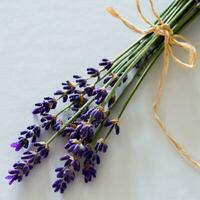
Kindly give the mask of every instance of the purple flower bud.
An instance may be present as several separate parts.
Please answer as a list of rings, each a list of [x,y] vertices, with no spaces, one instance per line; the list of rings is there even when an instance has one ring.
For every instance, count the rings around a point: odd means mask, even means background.
[[[84,89],[85,93],[89,96],[93,96],[94,95],[95,85],[91,85],[93,84],[86,86]]]
[[[9,182],[10,186],[14,181],[16,181],[20,182],[23,178],[23,176],[27,176],[29,173],[30,169],[28,163],[20,162],[18,162],[13,165],[13,170],[9,170],[8,173],[9,175],[5,177]]]
[[[123,78],[122,82],[124,83],[128,80],[128,76],[127,75]]]
[[[78,87],[85,87],[87,83],[87,79],[81,77],[81,76],[76,75],[72,76],[76,79],[76,83],[80,86]]]
[[[74,181],[75,177],[75,173],[74,173],[73,169],[65,167],[61,167],[63,168],[58,168],[55,170],[57,174],[57,178],[59,178],[53,183],[52,187],[54,188],[54,192],[56,192],[60,191],[60,193],[63,193],[67,187],[67,184],[72,183],[70,182]]]
[[[91,111],[91,114],[90,114],[93,119],[98,122],[102,122],[105,118],[106,117],[106,113],[103,107],[99,106],[97,107]]]
[[[82,77],[78,75],[73,75],[73,78],[78,79]]]
[[[63,103],[67,102],[68,98],[68,92],[66,91],[58,90],[53,94],[56,95],[61,96],[63,100]]]
[[[19,134],[22,136],[18,138],[18,141],[11,144],[11,147],[15,148],[15,151],[19,151],[22,148],[28,148],[29,144],[29,142],[33,143],[37,142],[36,141],[40,136],[40,131],[41,133],[40,127],[36,125],[31,125],[33,126],[29,126],[28,125],[27,130],[23,131]]]
[[[81,94],[77,94],[79,93],[70,95],[69,99],[71,100],[69,101],[73,103],[73,106],[70,108],[74,111],[76,111],[81,107],[87,102],[87,98],[83,96],[85,95]]]
[[[108,91],[104,88],[97,88],[94,90],[94,94],[97,95],[95,97],[97,105],[98,104],[102,103],[102,102],[106,97],[108,95]]]
[[[112,106],[113,104],[116,100],[116,96],[112,96],[109,100],[108,103],[108,107]]]
[[[82,171],[83,176],[84,174],[84,179],[87,184],[89,182],[92,181],[92,179],[96,177],[96,173],[95,164],[100,164],[100,158],[97,154],[92,151],[88,152],[85,159],[84,164]]]
[[[101,152],[106,153],[108,146],[105,142],[103,138],[100,138],[97,142],[95,146],[95,150]]]
[[[109,86],[110,85],[112,88],[114,86],[118,79],[119,78],[117,74],[111,73],[113,74],[111,74],[104,79],[103,82],[105,84],[110,81],[110,82]],[[109,80],[113,80],[111,81]]]
[[[115,128],[115,131],[117,135],[120,133],[119,120],[115,119],[111,120],[106,120],[105,125],[105,127],[108,127]]]
[[[41,156],[35,151],[27,151],[25,152],[24,152],[21,158],[24,162],[29,163],[29,168],[32,169],[33,167],[33,165],[40,163],[41,159]]]
[[[94,68],[87,68],[87,74],[91,76],[92,77],[99,77],[100,73],[99,70],[98,70]]]
[[[55,131],[59,131],[61,129],[63,125],[63,121],[59,120],[57,121],[56,122],[52,127],[53,130]]]
[[[69,153],[73,153],[73,154],[78,156],[81,157],[86,153],[87,153],[88,149],[88,147],[87,146],[82,144],[79,140],[75,139],[69,139],[66,144],[65,147],[65,149],[67,149]]]
[[[15,149],[15,151],[19,151],[20,149],[24,147],[24,148],[28,148],[29,142],[27,138],[19,137],[17,142],[12,143],[11,146],[11,147]]]
[[[51,109],[55,109],[57,105],[57,100],[53,98],[49,97],[45,97],[43,102],[41,103],[37,103],[35,104],[36,108],[34,109],[32,113],[35,114],[41,114],[48,113]]]
[[[61,134],[63,137],[68,136],[69,137],[74,131],[75,133],[75,127],[74,127],[70,125],[66,127],[61,133]]]
[[[76,89],[76,85],[73,83],[69,81],[65,81],[67,82],[62,83],[63,87],[63,90],[66,90],[68,94],[72,94],[75,90]]]
[[[73,167],[74,171],[80,171],[80,160],[77,158],[79,157],[71,156],[68,154],[66,155],[61,157],[60,159],[61,161],[65,161],[65,162],[64,166],[67,167],[71,167],[69,166]]]
[[[90,141],[93,139],[94,135],[94,128],[92,124],[87,122],[81,122],[77,127],[77,133],[78,131],[80,135],[83,140],[86,139],[88,139]]]
[[[53,127],[56,123],[56,117],[50,114],[43,114],[43,117],[41,118],[42,126],[41,124],[42,128],[45,128],[43,129],[47,130],[51,127]]]
[[[109,70],[112,66],[112,62],[107,59],[102,59],[102,62],[99,63],[99,65],[104,67],[105,70]]]
[[[46,158],[47,157],[49,152],[49,148],[47,144],[45,142],[41,141],[42,142],[38,142],[33,145],[37,147],[37,152],[42,158]]]
[[[91,182],[92,180],[92,178],[96,178],[96,170],[92,164],[88,165],[90,164],[85,164],[83,169],[82,172],[82,173],[84,176],[85,183]]]

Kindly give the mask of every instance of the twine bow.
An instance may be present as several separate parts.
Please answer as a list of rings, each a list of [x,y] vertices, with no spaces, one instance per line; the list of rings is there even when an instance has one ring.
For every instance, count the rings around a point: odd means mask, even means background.
[[[143,14],[141,10],[140,4],[140,0],[136,0],[137,9],[141,18],[147,24],[151,27],[145,30],[142,30],[137,27],[124,18],[115,10],[111,6],[105,9],[114,17],[118,19],[127,27],[131,30],[140,34],[146,35],[147,34],[154,33],[157,35],[164,37],[164,52],[163,65],[159,85],[155,97],[153,104],[153,115],[157,123],[165,135],[174,147],[179,154],[190,164],[194,167],[200,170],[200,163],[192,158],[182,145],[176,141],[176,140],[170,133],[167,129],[166,126],[161,119],[158,113],[158,107],[163,90],[164,84],[166,80],[169,66],[169,60],[171,56],[174,61],[184,67],[189,68],[194,68],[197,57],[197,53],[195,47],[190,44],[183,35],[174,34],[172,29],[166,24],[163,21],[155,10],[153,4],[153,0],[149,0],[150,6],[154,16],[156,17],[159,23],[156,25],[152,24]],[[182,61],[173,54],[172,46],[179,46],[188,53],[188,63]]]

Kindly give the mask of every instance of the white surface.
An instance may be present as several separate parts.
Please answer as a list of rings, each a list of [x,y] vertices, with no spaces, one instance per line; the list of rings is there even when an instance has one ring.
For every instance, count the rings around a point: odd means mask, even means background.
[[[183,161],[164,137],[153,120],[151,110],[152,102],[157,86],[162,62],[160,58],[143,82],[123,117],[121,124],[121,136],[113,136],[109,141],[109,151],[102,159],[102,163],[98,170],[97,178],[92,183],[84,184],[82,177],[78,176],[75,182],[64,195],[52,192],[51,185],[55,178],[54,168],[60,164],[58,157],[64,153],[63,141],[58,140],[52,145],[53,149],[48,159],[34,169],[28,178],[24,179],[23,183],[14,184],[10,187],[4,179],[8,169],[19,158],[19,154],[14,152],[9,146],[26,126],[33,122],[31,111],[35,102],[49,95],[59,87],[60,82],[71,78],[74,72],[82,74],[87,66],[95,66],[102,57],[113,58],[140,36],[133,33],[103,11],[107,5],[112,5],[137,25],[144,28],[143,24],[139,19],[132,0],[100,0],[81,0],[67,1],[45,0],[0,0],[0,90],[1,94],[0,103],[0,120],[1,124],[0,139],[0,149],[1,153],[0,160],[0,199],[15,200],[53,200],[57,199],[82,200],[102,199],[109,200],[119,200],[123,199],[132,200],[196,200],[200,199],[200,172],[194,170]],[[168,79],[160,108],[163,118],[174,135],[192,154],[196,158],[200,161],[200,136],[199,132],[200,110],[200,61],[198,61],[198,68],[189,71],[171,63]],[[199,21],[195,21],[184,33],[196,46],[200,53],[200,46]],[[156,7],[160,12],[169,4],[170,0],[156,1]],[[146,7],[145,14],[152,16]]]

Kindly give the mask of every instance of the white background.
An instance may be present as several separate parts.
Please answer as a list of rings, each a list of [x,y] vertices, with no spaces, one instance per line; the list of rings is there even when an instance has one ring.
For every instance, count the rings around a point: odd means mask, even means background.
[[[33,170],[28,178],[24,179],[23,183],[8,186],[4,178],[13,162],[17,161],[20,155],[8,146],[18,137],[20,131],[33,122],[33,117],[31,113],[34,103],[51,94],[60,87],[61,82],[71,78],[74,73],[83,74],[87,66],[96,66],[102,57],[113,58],[137,39],[140,36],[130,31],[106,13],[104,9],[107,5],[112,5],[128,18],[142,28],[146,28],[137,15],[135,6],[132,0],[76,0],[72,1],[44,0],[0,0],[0,125],[0,199],[15,200],[54,200],[58,199],[81,200],[98,200],[102,199],[109,200],[119,200],[123,199],[132,200],[200,200],[200,172],[192,168],[182,160],[159,130],[152,117],[151,109],[153,97],[157,88],[162,62],[160,58],[143,82],[124,114],[121,121],[121,135],[111,137],[109,141],[109,151],[102,159],[102,163],[99,167],[97,177],[92,183],[84,184],[82,177],[78,175],[76,180],[63,195],[52,192],[51,185],[55,178],[54,168],[62,164],[57,160],[64,152],[64,142],[59,139],[53,143],[51,153],[47,160]],[[196,159],[200,160],[200,62],[198,59],[197,68],[193,70],[184,69],[171,63],[168,79],[160,108],[162,117],[175,137],[187,148]],[[200,53],[200,42],[199,17],[196,22],[192,23],[184,33],[196,46]],[[154,4],[160,13],[171,1],[163,0]],[[147,5],[143,0],[145,14],[153,20]],[[182,54],[177,52],[178,57]]]

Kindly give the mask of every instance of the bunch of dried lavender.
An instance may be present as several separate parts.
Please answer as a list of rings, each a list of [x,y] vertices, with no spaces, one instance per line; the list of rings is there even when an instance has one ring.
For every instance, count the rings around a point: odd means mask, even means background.
[[[51,144],[57,137],[61,136],[66,142],[65,148],[67,153],[59,159],[65,163],[62,166],[55,169],[57,179],[52,186],[55,192],[59,191],[63,193],[67,187],[75,178],[76,172],[81,170],[86,183],[96,177],[96,165],[100,163],[100,154],[106,152],[108,147],[107,139],[114,128],[116,134],[120,133],[119,120],[137,88],[156,59],[162,51],[163,47],[163,38],[154,34],[150,34],[145,36],[135,43],[114,60],[102,59],[98,68],[91,67],[87,69],[87,76],[74,75],[73,81],[67,81],[62,83],[62,88],[56,91],[53,97],[45,97],[42,102],[36,104],[32,114],[40,116],[40,124],[28,126],[25,130],[20,133],[20,137],[11,145],[17,152],[22,149],[26,149],[22,155],[20,160],[13,165],[13,169],[8,172],[10,174],[6,177],[11,185],[15,181],[20,182],[24,176],[27,176],[34,166],[39,163],[48,156]],[[178,32],[187,24],[195,18],[199,13],[198,5],[200,1],[190,0],[174,0],[161,16],[164,22],[170,25],[174,32]],[[116,95],[117,89],[126,83],[121,96],[123,95],[128,85],[132,84],[132,91],[123,106],[119,114],[113,119],[110,118],[111,108],[120,99]],[[55,133],[50,137],[48,141],[39,141],[41,133],[51,130]],[[50,111],[57,109],[57,105],[61,100],[63,103],[63,109],[54,114]],[[107,129],[106,135],[101,132],[102,126]],[[69,116],[61,119],[61,115],[67,112]],[[131,76],[133,69],[135,75]]]

